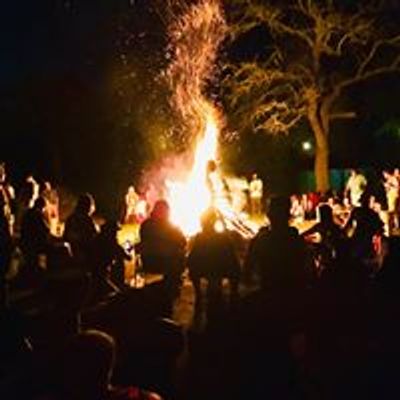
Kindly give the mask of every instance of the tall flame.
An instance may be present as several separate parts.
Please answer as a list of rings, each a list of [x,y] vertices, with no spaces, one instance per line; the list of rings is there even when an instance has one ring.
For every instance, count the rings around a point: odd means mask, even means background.
[[[211,193],[207,181],[207,168],[209,161],[217,159],[218,153],[218,142],[221,120],[217,109],[205,96],[206,87],[212,78],[215,70],[215,63],[219,46],[226,33],[226,24],[219,0],[200,0],[194,5],[186,7],[186,11],[171,24],[169,32],[171,46],[170,50],[172,59],[166,74],[173,92],[172,103],[182,120],[182,126],[185,131],[185,137],[196,137],[193,163],[185,180],[180,182],[172,181],[166,182],[167,188],[167,199],[171,206],[171,216],[172,222],[179,226],[186,234],[191,235],[200,230],[200,216],[211,204]]]
[[[180,227],[188,235],[192,235],[200,230],[200,216],[211,204],[211,195],[207,180],[207,166],[210,160],[215,159],[217,155],[218,137],[218,129],[216,121],[211,114],[207,116],[206,128],[204,136],[197,144],[193,166],[185,182],[167,182],[167,186],[169,190],[168,199],[171,206],[171,218],[173,223]]]

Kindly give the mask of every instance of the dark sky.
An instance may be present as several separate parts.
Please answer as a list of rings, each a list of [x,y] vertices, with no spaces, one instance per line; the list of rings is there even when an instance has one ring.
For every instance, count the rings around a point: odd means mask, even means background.
[[[164,44],[163,29],[158,16],[149,6],[150,0],[6,0],[2,3],[0,19],[0,125],[2,140],[0,148],[0,158],[7,161],[16,179],[31,171],[51,178],[79,190],[92,190],[107,199],[106,192],[117,191],[126,185],[130,170],[125,173],[125,178],[118,178],[119,173],[128,162],[136,166],[140,164],[141,150],[135,144],[135,128],[130,126],[122,133],[116,111],[111,106],[113,99],[108,85],[114,70],[121,66],[121,56],[133,57],[148,69],[159,62]],[[347,149],[342,157],[334,157],[339,166],[349,164],[354,154],[360,164],[372,161],[371,140],[363,140],[363,134],[379,129],[386,119],[400,118],[397,98],[400,91],[400,79],[390,78],[374,84],[372,94],[370,86],[358,89],[350,94],[348,101],[359,110],[360,119],[353,122],[350,129],[357,133],[357,139],[349,140],[349,126],[342,126],[339,147]],[[130,148],[128,144],[133,146],[130,157],[122,152]],[[253,43],[249,48],[254,48],[258,45]],[[134,100],[132,107],[138,107]]]
[[[68,6],[68,2],[43,0],[38,2],[34,1],[16,2],[12,1],[4,2],[1,15],[1,25],[4,32],[0,37],[0,44],[2,59],[0,80],[3,85],[11,85],[27,79],[33,79],[39,75],[52,74],[72,66],[68,61],[71,54],[71,41],[77,38],[84,33],[84,26],[80,23],[80,19],[72,6]],[[77,56],[83,48],[83,41],[76,41],[74,52]],[[71,29],[72,23],[77,33],[75,38]]]
[[[107,163],[113,161],[111,132],[114,128],[108,101],[108,87],[112,70],[121,64],[121,54],[134,52],[146,45],[137,40],[141,32],[152,29],[154,14],[146,5],[146,1],[118,0],[73,0],[69,1],[55,0],[38,0],[15,1],[3,1],[0,18],[0,124],[3,138],[0,148],[0,158],[7,161],[14,176],[18,178],[31,171],[57,180],[80,189],[88,185],[89,190],[97,190],[110,167]]]
[[[39,76],[60,74],[72,71],[93,76],[92,73],[98,71],[105,57],[110,57],[116,42],[116,35],[123,8],[137,14],[139,7],[130,7],[129,0],[118,0],[114,1],[102,0],[65,1],[60,0],[12,1],[2,2],[1,25],[3,32],[0,36],[1,62],[1,84],[13,84],[24,79],[34,79]]]

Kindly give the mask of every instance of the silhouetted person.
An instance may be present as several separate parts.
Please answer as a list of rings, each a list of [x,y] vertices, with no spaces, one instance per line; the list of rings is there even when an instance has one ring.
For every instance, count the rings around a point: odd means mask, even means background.
[[[300,294],[306,287],[307,274],[306,271],[306,248],[305,243],[296,230],[288,225],[290,214],[290,202],[288,198],[281,197],[271,199],[270,209],[268,216],[272,225],[269,230],[265,228],[260,230],[250,247],[247,263],[251,268],[255,268],[259,275],[262,290],[283,296],[286,294]]]
[[[6,309],[0,312],[0,397],[3,399],[16,399],[29,398],[31,388],[29,383],[32,376],[27,377],[31,371],[31,357],[33,354],[31,344],[28,338],[28,321],[21,313],[11,309]]]
[[[92,267],[91,266],[95,287],[100,292],[111,291],[122,287],[124,283],[124,260],[128,260],[131,258],[118,243],[117,238],[117,233],[120,228],[116,222],[112,221],[105,223],[102,227],[100,232],[96,237],[93,242],[91,259]]]
[[[388,240],[387,249],[387,253],[384,259],[383,264],[381,269],[376,276],[376,280],[380,286],[384,288],[385,290],[398,296],[400,296],[400,237],[392,237]]]
[[[40,196],[46,200],[46,217],[48,220],[52,232],[56,232],[59,221],[59,197],[57,191],[51,184],[49,181],[45,181],[41,186],[40,191]]]
[[[302,358],[307,340],[309,306],[308,297],[307,249],[305,243],[296,230],[289,226],[290,210],[290,199],[285,197],[277,197],[271,199],[268,215],[271,224],[270,228],[260,229],[249,250],[247,264],[257,270],[260,280],[260,290],[243,298],[243,308],[240,312],[236,328],[238,336],[235,348],[238,360],[232,359],[238,370],[233,384],[239,394],[236,398],[302,398],[295,396],[295,358]]]
[[[338,225],[334,221],[332,209],[328,204],[322,204],[318,209],[319,222],[301,234],[304,237],[310,236],[316,234],[320,234],[320,241],[315,244],[316,257],[319,264],[318,266],[320,273],[325,268],[329,266],[337,256],[337,252],[341,250],[345,237],[344,233]]]
[[[64,239],[70,243],[75,262],[81,267],[90,271],[90,258],[93,242],[97,234],[97,231],[95,223],[92,217],[95,211],[95,204],[93,196],[89,193],[85,193],[80,196],[74,211],[67,220],[65,224]]]
[[[374,254],[373,239],[375,235],[383,233],[383,223],[378,214],[369,207],[369,197],[367,193],[364,193],[361,197],[361,206],[354,208],[344,229],[347,233],[352,228],[354,231],[351,237],[352,245],[352,253],[354,257],[363,259],[364,260],[373,258]]]
[[[59,361],[56,367],[55,382],[55,387],[49,399],[60,400],[156,400],[161,400],[160,396],[154,393],[144,391],[136,387],[126,387],[124,388],[114,387],[111,383],[115,362],[116,354],[115,343],[113,338],[107,334],[99,331],[91,330],[77,335],[69,341],[63,350]]]
[[[10,221],[12,215],[14,211],[14,207],[15,193],[13,186],[8,182],[6,167],[5,163],[0,163],[0,191],[4,199],[5,207],[4,205],[5,210],[5,214]]]
[[[22,220],[27,210],[32,208],[39,194],[39,188],[37,183],[32,177],[28,177],[22,184],[19,190],[17,195],[15,208],[15,212],[14,233],[19,236],[21,232],[21,228]]]
[[[164,200],[160,200],[155,203],[152,213],[149,218],[140,226],[140,237],[141,241],[138,247],[139,252],[141,255],[144,272],[159,273],[164,276],[164,281],[167,292],[167,296],[171,306],[173,301],[178,294],[181,281],[181,277],[184,267],[186,240],[182,232],[169,221],[170,209],[168,203]]]
[[[326,243],[330,243],[335,244],[343,238],[343,233],[340,227],[334,221],[333,217],[332,208],[327,204],[322,204],[318,209],[319,217],[319,221],[313,226],[306,231],[302,233],[302,236],[312,235],[317,233],[321,235],[321,242]]]
[[[9,222],[7,217],[5,208],[6,206],[6,201],[4,197],[0,191],[0,308],[5,305],[6,301],[6,276],[10,262],[13,248],[13,244]]]
[[[218,221],[218,215],[214,209],[210,209],[203,215],[201,220],[202,230],[194,239],[192,248],[189,254],[188,259],[189,274],[194,286],[196,299],[196,310],[199,310],[201,303],[201,289],[200,284],[201,278],[205,278],[208,283],[207,295],[210,305],[214,300],[218,301],[222,293],[222,280],[228,277],[230,284],[230,292],[231,300],[236,300],[238,293],[238,286],[240,274],[240,265],[228,232],[224,231],[220,232],[216,231],[216,223],[222,221]]]
[[[50,231],[45,219],[44,211],[46,204],[45,200],[40,196],[35,202],[33,207],[26,212],[22,220],[20,245],[26,261],[27,267],[31,272],[38,272],[38,267],[45,268],[46,258],[49,248],[51,238]]]

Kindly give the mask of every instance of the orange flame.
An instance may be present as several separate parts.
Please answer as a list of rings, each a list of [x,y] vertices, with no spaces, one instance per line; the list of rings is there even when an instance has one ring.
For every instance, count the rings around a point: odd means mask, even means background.
[[[188,179],[184,182],[167,182],[168,192],[168,200],[171,206],[171,221],[178,226],[188,235],[192,235],[200,231],[200,218],[204,211],[211,206],[211,197],[210,189],[207,183],[207,166],[209,161],[216,159],[218,143],[218,126],[217,121],[212,114],[208,114],[207,119],[204,137],[197,143],[193,166],[190,172]]]
[[[187,7],[186,12],[170,26],[169,34],[171,42],[172,61],[167,71],[167,76],[174,92],[172,103],[182,120],[183,130],[187,131],[191,137],[196,137],[194,155],[194,160],[187,178],[184,182],[167,181],[167,198],[171,207],[171,220],[188,235],[192,235],[200,230],[200,215],[211,205],[212,197],[207,181],[207,168],[209,161],[216,159],[218,154],[218,140],[220,129],[220,120],[217,109],[204,95],[205,89],[213,74],[219,45],[223,39],[226,31],[226,24],[219,0],[199,0],[197,4]]]

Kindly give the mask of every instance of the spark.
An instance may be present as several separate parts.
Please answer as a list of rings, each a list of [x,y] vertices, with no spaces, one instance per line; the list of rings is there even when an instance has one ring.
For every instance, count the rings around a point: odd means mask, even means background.
[[[188,234],[193,234],[200,230],[200,215],[212,204],[212,196],[207,180],[207,165],[212,160],[216,160],[218,156],[218,138],[222,123],[221,113],[206,94],[208,86],[215,76],[218,51],[227,31],[227,26],[219,0],[200,0],[195,4],[187,7],[184,13],[173,21],[169,28],[169,35],[170,45],[168,53],[171,61],[165,75],[173,92],[171,103],[181,121],[181,129],[185,131],[184,135],[194,139],[194,149],[193,164],[185,181],[166,181],[168,193],[167,197],[171,205],[171,219]]]

